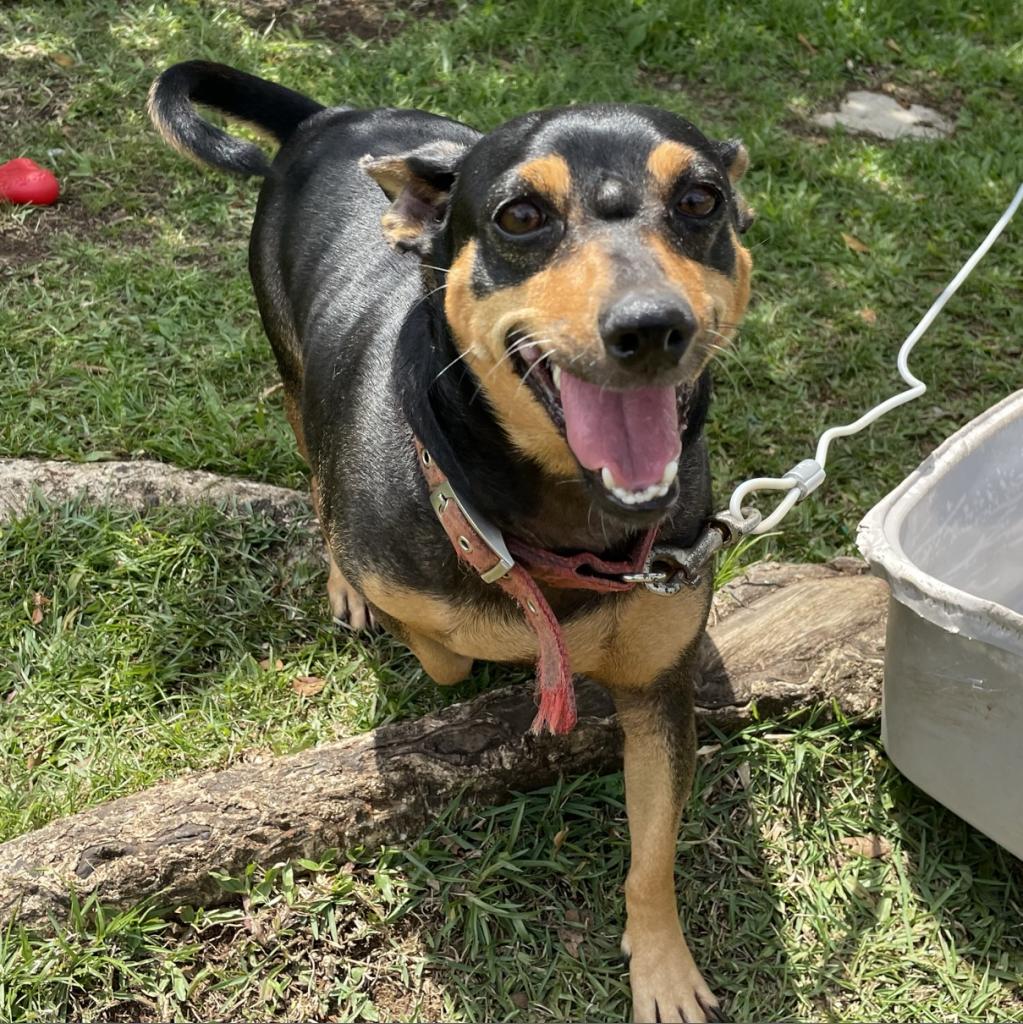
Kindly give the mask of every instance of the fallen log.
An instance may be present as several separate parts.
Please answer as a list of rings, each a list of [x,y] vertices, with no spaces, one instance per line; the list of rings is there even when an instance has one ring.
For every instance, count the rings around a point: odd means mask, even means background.
[[[236,873],[252,862],[269,864],[351,846],[400,842],[419,833],[454,799],[473,805],[501,802],[512,793],[550,785],[561,775],[617,769],[620,738],[609,701],[598,687],[585,681],[578,686],[579,722],[564,738],[534,737],[527,732],[535,710],[528,687],[503,688],[426,716],[280,758],[182,777],[51,823],[0,845],[0,923],[16,919],[43,931],[66,917],[70,891],[115,907],[127,907],[152,896],[164,907],[214,903],[224,897],[210,871]],[[863,573],[862,563],[846,558],[826,566],[762,564],[719,592],[704,649],[697,699],[700,722],[735,730],[756,718],[824,706],[857,716],[875,712],[879,706],[886,603],[885,585]]]
[[[21,515],[30,507],[35,493],[53,504],[84,496],[95,503],[110,504],[141,510],[160,504],[193,505],[203,503],[244,505],[281,519],[311,515],[309,498],[301,492],[258,482],[223,476],[203,471],[181,469],[161,462],[145,460],[80,463],[52,460],[16,459],[0,459],[0,524]]]

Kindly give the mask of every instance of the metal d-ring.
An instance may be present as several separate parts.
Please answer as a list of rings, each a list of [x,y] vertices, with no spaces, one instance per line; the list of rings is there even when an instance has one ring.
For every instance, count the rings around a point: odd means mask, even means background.
[[[701,583],[703,570],[718,550],[730,546],[755,529],[760,521],[760,513],[751,508],[743,508],[741,520],[725,512],[713,517],[709,520],[693,545],[687,548],[665,543],[655,543],[647,557],[641,572],[622,576],[625,581],[643,585],[652,592],[667,596],[678,593],[684,587],[696,587]]]

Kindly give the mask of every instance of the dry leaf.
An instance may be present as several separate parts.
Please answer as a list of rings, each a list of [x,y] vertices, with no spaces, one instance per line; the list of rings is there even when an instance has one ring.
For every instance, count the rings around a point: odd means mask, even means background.
[[[75,59],[66,53],[56,52],[58,53],[51,54],[51,59],[61,67],[67,69],[73,67],[76,63]]]
[[[33,607],[30,618],[33,625],[37,625],[41,623],[44,616],[44,609],[52,602],[40,592],[35,592],[33,598]]]
[[[817,48],[815,47],[803,33],[798,33],[796,37],[798,42],[812,55],[816,56],[818,52]]]
[[[242,750],[237,756],[237,760],[246,764],[258,765],[268,763],[273,760],[274,756],[273,751],[269,748],[264,747],[260,748],[253,747]]]
[[[510,999],[514,1006],[521,1010],[527,1009],[529,1005],[529,998],[526,992],[518,991],[511,994]]]
[[[579,932],[572,929],[564,928],[558,928],[557,933],[559,938],[562,942],[566,951],[574,958],[578,958],[579,950],[583,937]]]
[[[326,684],[326,680],[316,676],[302,676],[292,679],[291,686],[294,692],[299,695],[308,697],[317,695],[323,690]]]
[[[556,850],[560,849],[568,835],[568,828],[563,828],[554,836],[553,843],[554,849]]]
[[[574,924],[579,923],[581,919],[578,911],[574,908],[568,908],[564,914],[564,919],[569,922]]]
[[[858,315],[867,325],[872,326],[876,325],[877,319],[877,314],[872,308],[864,307],[858,311]]]
[[[272,662],[270,658],[264,658],[259,661],[259,668],[264,671],[268,671],[272,669],[278,672],[283,671],[284,667],[284,662],[279,658]]]
[[[861,253],[867,253],[871,250],[869,246],[854,236],[842,231],[841,236],[846,246],[851,250]]]
[[[744,761],[736,767],[736,774],[743,789],[749,790],[751,783],[751,776],[750,765],[748,761]]]
[[[850,836],[839,839],[839,845],[848,852],[849,858],[857,856],[873,859],[887,859],[891,852],[891,844],[883,837],[875,834],[863,836]]]
[[[885,39],[885,46],[897,54],[902,54],[902,47],[892,38],[890,37]]]

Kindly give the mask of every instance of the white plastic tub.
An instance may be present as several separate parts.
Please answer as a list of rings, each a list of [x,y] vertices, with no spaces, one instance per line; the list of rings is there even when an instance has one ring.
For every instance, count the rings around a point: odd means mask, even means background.
[[[859,526],[858,545],[875,573],[887,580],[891,588],[886,651],[882,737],[890,758],[911,781],[1016,855],[1023,858],[1023,391],[1019,391],[981,415],[949,439],[895,490],[871,510]]]

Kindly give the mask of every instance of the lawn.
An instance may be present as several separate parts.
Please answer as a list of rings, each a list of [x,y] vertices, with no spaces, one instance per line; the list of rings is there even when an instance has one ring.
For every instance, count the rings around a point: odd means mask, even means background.
[[[363,0],[339,10],[322,0],[193,2],[38,1],[0,5],[0,162],[24,154],[55,168],[66,192],[55,209],[0,209],[0,455],[71,459],[148,458],[301,488],[304,480],[247,280],[245,246],[256,186],[198,170],[162,144],[144,118],[145,91],[156,72],[179,58],[207,57],[276,79],[326,102],[426,107],[488,128],[527,108],[574,101],[625,100],[668,106],[717,136],[742,135],[753,159],[744,189],[753,206],[754,302],[736,347],[719,362],[709,434],[718,497],[746,476],[779,473],[810,454],[817,434],[892,392],[897,345],[1010,200],[1023,166],[1023,8],[1010,0],[715,4],[666,0],[400,4]],[[57,942],[0,932],[0,1020],[326,1019],[335,1020],[615,1020],[627,1015],[627,974],[617,954],[627,844],[621,777],[567,779],[557,788],[445,820],[405,849],[348,851],[314,865],[252,867],[222,908],[184,908],[173,917],[82,908]],[[331,629],[319,561],[290,561],[288,526],[218,508],[125,510],[40,504],[0,535],[0,839],[174,775],[346,736],[524,676],[482,668],[466,686],[438,693],[401,647],[385,639],[363,644]],[[1023,867],[901,778],[884,756],[874,723],[800,723],[766,721],[738,736],[708,739],[679,847],[679,885],[694,954],[734,1020],[1018,1020],[1023,1018]],[[814,561],[852,552],[857,519],[948,433],[1023,384],[1018,312],[1023,304],[1023,223],[1015,222],[925,338],[912,362],[929,395],[832,452],[829,481],[761,552]],[[937,107],[957,123],[950,140],[889,143],[815,129],[810,116],[864,86]],[[288,684],[305,673],[328,680],[321,694],[302,698]],[[880,836],[876,858],[856,855],[858,836]]]

